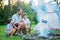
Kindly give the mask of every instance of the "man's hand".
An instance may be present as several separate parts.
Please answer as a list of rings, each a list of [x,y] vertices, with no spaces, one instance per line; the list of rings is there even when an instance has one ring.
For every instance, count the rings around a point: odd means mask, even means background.
[[[14,24],[12,20],[11,23],[13,26],[14,27],[16,28],[15,24]]]

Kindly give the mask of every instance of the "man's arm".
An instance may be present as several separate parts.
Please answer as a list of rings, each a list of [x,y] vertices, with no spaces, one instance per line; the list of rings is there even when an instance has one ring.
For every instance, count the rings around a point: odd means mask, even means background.
[[[16,27],[15,25],[12,20],[11,23],[12,24],[15,29]]]
[[[14,23],[15,21],[15,16],[13,14],[11,24],[12,24],[15,29],[16,27]]]

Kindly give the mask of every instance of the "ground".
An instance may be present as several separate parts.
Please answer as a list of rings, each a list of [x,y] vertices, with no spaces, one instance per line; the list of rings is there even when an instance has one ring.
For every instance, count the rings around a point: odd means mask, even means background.
[[[6,25],[0,25],[0,40],[25,40],[21,38],[23,37],[19,36],[15,36],[11,38],[12,37],[7,37],[5,31],[5,29]],[[33,30],[31,30],[31,34],[34,34],[36,32]],[[36,24],[32,24],[31,28],[34,28]],[[54,31],[55,33],[59,32],[60,34],[60,30],[56,30]],[[60,40],[60,38],[56,39],[55,40]],[[51,39],[53,40],[55,39]]]
[[[0,40],[25,40],[23,39],[19,36],[15,36],[11,38],[12,37],[6,37],[5,29],[6,25],[1,25],[0,28]],[[33,28],[35,25],[34,23],[31,27]]]

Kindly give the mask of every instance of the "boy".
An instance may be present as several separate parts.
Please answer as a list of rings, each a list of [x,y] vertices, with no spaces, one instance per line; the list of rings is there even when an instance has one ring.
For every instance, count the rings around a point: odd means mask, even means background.
[[[26,29],[26,34],[29,34],[30,26],[30,21],[27,17],[27,14],[23,14],[22,17],[22,21],[25,25]]]
[[[7,21],[8,23],[6,27],[6,33],[11,37],[13,37],[13,35],[15,32],[16,31],[13,27],[12,23],[12,19],[10,17]]]

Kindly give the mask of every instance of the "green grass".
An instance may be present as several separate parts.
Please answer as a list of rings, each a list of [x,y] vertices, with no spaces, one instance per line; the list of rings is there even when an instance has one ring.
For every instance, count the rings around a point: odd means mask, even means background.
[[[23,37],[19,36],[15,36],[11,38],[12,37],[7,37],[5,33],[5,29],[6,25],[1,25],[0,28],[0,40],[25,40],[21,38]],[[55,30],[51,32],[57,33],[60,33],[60,30]],[[33,30],[32,31],[31,29],[31,34],[33,34],[37,32]],[[31,24],[33,25],[30,27],[34,28],[35,26],[35,24]],[[60,40],[60,39],[59,38],[59,40]]]
[[[25,40],[23,39],[19,36],[15,36],[11,38],[12,37],[7,37],[5,33],[5,29],[6,25],[1,25],[0,28],[0,40]],[[32,29],[35,25],[34,23],[32,26]],[[31,32],[33,32],[32,30]]]
[[[12,37],[7,37],[5,33],[5,29],[6,25],[2,25],[1,27],[0,25],[0,40],[24,40],[19,36],[15,36],[11,38]]]

